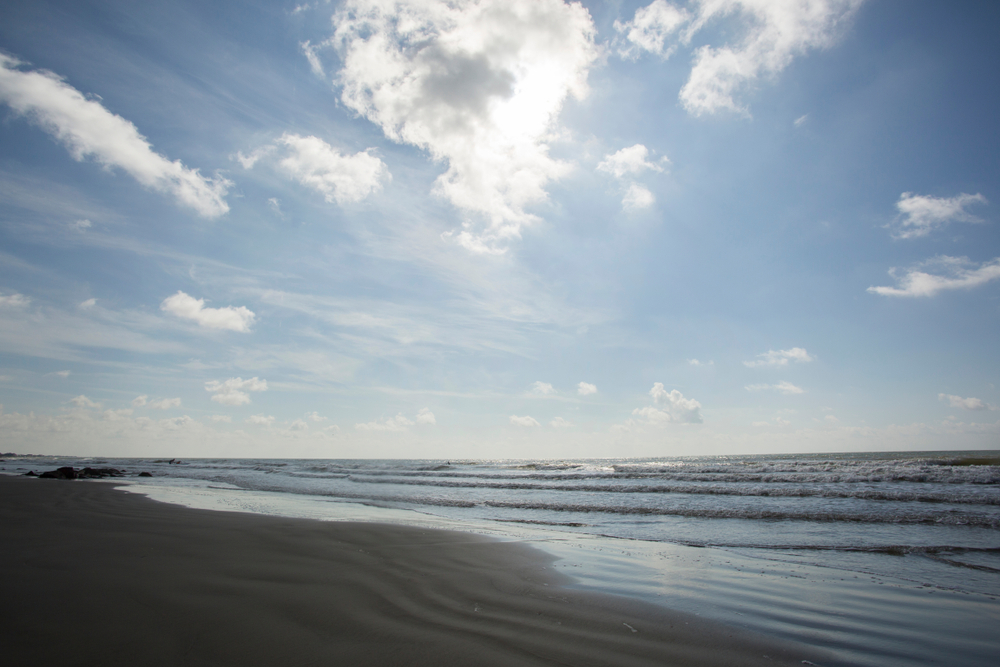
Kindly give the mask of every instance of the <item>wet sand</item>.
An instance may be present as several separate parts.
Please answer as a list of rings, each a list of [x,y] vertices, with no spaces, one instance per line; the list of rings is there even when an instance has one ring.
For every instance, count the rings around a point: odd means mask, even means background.
[[[813,649],[788,644],[622,597],[584,593],[560,587],[569,580],[552,568],[552,556],[529,546],[465,533],[367,523],[326,522],[188,509],[117,491],[108,483],[0,477],[0,566],[4,579],[0,608],[0,655],[11,665],[498,665],[801,665],[803,660],[823,665],[825,656]]]

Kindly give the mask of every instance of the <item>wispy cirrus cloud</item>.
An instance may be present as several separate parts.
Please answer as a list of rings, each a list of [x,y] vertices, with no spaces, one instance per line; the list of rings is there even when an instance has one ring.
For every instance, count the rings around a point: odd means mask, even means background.
[[[804,348],[794,347],[789,349],[776,351],[770,350],[764,353],[758,354],[756,359],[751,361],[743,361],[744,365],[751,368],[772,367],[778,367],[787,366],[790,362],[801,363],[810,362],[815,359]]]
[[[225,197],[232,183],[220,176],[210,178],[202,176],[197,169],[190,169],[179,160],[172,161],[153,150],[149,142],[130,121],[110,112],[98,101],[86,97],[54,73],[46,70],[25,71],[23,62],[0,53],[0,100],[18,114],[26,117],[63,144],[75,160],[82,161],[88,157],[107,167],[121,168],[144,186],[173,196],[179,203],[192,209],[203,217],[214,218],[229,212]]]
[[[951,198],[936,197],[903,192],[896,206],[900,213],[896,221],[890,225],[894,238],[903,239],[922,237],[934,230],[954,222],[983,223],[982,219],[969,213],[964,209],[973,204],[984,204],[988,203],[985,197],[978,193],[974,195],[963,193]]]
[[[745,387],[747,391],[755,392],[764,391],[776,391],[783,394],[788,395],[800,394],[805,393],[805,390],[787,381],[783,381],[776,384],[752,384]]]
[[[896,279],[897,286],[871,286],[866,291],[884,296],[901,297],[931,297],[943,291],[974,288],[1000,278],[1000,257],[978,265],[965,257],[954,257],[942,255],[920,263],[915,267],[901,272],[895,267],[889,270],[889,275]]]

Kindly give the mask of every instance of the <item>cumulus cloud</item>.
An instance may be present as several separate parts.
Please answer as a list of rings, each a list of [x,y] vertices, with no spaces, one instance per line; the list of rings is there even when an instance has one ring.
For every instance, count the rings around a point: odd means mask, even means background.
[[[708,365],[709,366],[714,365],[714,359],[707,362],[703,362],[697,359],[688,359],[687,362],[689,365],[696,366],[704,366]]]
[[[622,200],[623,208],[627,210],[634,210],[648,208],[655,202],[655,197],[649,189],[642,185],[635,183],[630,183]]]
[[[790,0],[782,2],[771,0],[697,0],[688,12],[660,0],[656,0],[651,4],[638,10],[631,21],[614,24],[619,36],[619,55],[634,60],[643,50],[667,58],[676,46],[666,41],[675,34],[679,43],[689,44],[693,36],[715,20],[736,16],[744,29],[740,41],[716,46],[707,44],[695,50],[693,69],[679,96],[686,111],[696,116],[724,111],[747,112],[736,100],[736,94],[761,77],[775,76],[788,66],[794,58],[811,50],[830,46],[864,0]]]
[[[659,164],[648,160],[649,151],[643,144],[636,144],[630,147],[622,149],[613,154],[606,155],[603,161],[598,164],[597,170],[610,175],[625,183],[625,193],[623,199],[623,206],[627,209],[647,208],[655,202],[655,197],[646,187],[631,180],[635,176],[649,170],[661,172],[665,169]],[[666,163],[670,161],[663,157],[659,162]]]
[[[82,394],[71,399],[70,399],[69,403],[79,408],[100,408],[102,403],[94,402]]]
[[[104,419],[110,421],[121,421],[132,415],[133,411],[134,410],[126,408],[127,409],[105,410],[103,414]]]
[[[745,390],[755,392],[773,390],[786,395],[799,394],[805,393],[805,390],[787,381],[783,381],[776,384],[754,384],[746,386]]]
[[[212,400],[224,405],[237,406],[250,403],[251,399],[247,392],[254,392],[267,391],[267,380],[260,380],[256,377],[245,380],[239,377],[227,379],[223,382],[213,381],[206,382],[205,387],[206,391],[213,392]]]
[[[539,395],[548,395],[556,392],[552,384],[539,381],[535,381],[532,385],[531,393]]]
[[[410,426],[414,425],[414,422],[400,413],[394,417],[384,421],[378,422],[359,423],[355,424],[355,428],[359,430],[374,431],[404,431]]]
[[[31,299],[30,298],[18,293],[7,295],[0,294],[0,307],[18,308],[25,307],[30,304]]]
[[[213,422],[220,423],[231,423],[232,421],[231,416],[225,415],[213,415],[210,417]]]
[[[904,192],[896,205],[900,215],[892,226],[894,238],[904,239],[926,236],[933,230],[953,222],[981,223],[983,220],[967,212],[965,208],[972,204],[984,204],[988,203],[985,197],[978,193],[974,195],[963,193],[951,198],[941,198]]]
[[[942,255],[926,261],[900,274],[897,268],[890,269],[889,275],[896,279],[898,287],[874,286],[867,288],[868,292],[887,296],[910,297],[929,297],[943,291],[959,289],[970,289],[1000,278],[1000,257],[978,265],[964,257],[953,257]]]
[[[133,399],[131,403],[134,407],[141,407],[145,406],[148,402],[148,395],[141,395]]]
[[[509,418],[509,422],[514,425],[526,427],[535,427],[540,426],[539,422],[530,416],[521,416],[511,415]]]
[[[649,6],[637,8],[632,20],[625,23],[616,20],[613,27],[620,34],[616,41],[619,55],[624,58],[635,60],[644,52],[652,53],[667,59],[675,50],[677,45],[667,45],[665,40],[691,19],[691,15],[686,11],[662,0],[655,0]]]
[[[577,391],[579,395],[583,396],[595,394],[598,390],[596,385],[580,381],[577,386]]]
[[[319,415],[316,411],[310,413],[306,413],[306,418],[313,422],[318,423],[322,422],[327,420],[327,418]]]
[[[304,420],[298,419],[292,422],[289,426],[289,430],[294,431],[305,431],[309,429],[308,424]]]
[[[78,307],[85,310],[89,310],[95,306],[97,302],[97,298],[92,298],[84,301],[80,303]]]
[[[606,155],[603,161],[598,164],[597,169],[620,179],[626,176],[636,175],[648,170],[662,172],[664,167],[647,159],[649,154],[647,147],[641,144],[636,144],[630,147],[622,149],[613,154]]]
[[[79,232],[83,232],[92,227],[92,222],[88,219],[79,219],[68,224],[73,229]]]
[[[552,427],[557,428],[567,428],[572,426],[573,424],[561,417],[556,417],[548,424]]]
[[[342,66],[336,75],[343,104],[379,126],[390,140],[424,148],[434,160],[447,164],[447,169],[436,181],[433,192],[469,215],[455,240],[473,250],[487,253],[506,239],[519,237],[522,227],[539,219],[525,209],[547,199],[546,185],[566,174],[571,166],[549,156],[549,142],[558,134],[557,119],[566,97],[585,97],[588,70],[600,53],[590,15],[580,4],[549,0],[348,0],[334,16],[335,34],[326,44],[338,49]]]
[[[950,407],[963,409],[973,411],[994,410],[998,410],[998,408],[987,403],[978,398],[971,397],[965,398],[955,395],[951,395],[940,393],[938,396],[940,400],[948,400]]]
[[[380,190],[385,182],[392,179],[385,162],[366,151],[359,152],[352,155],[345,155],[318,137],[284,134],[276,144],[287,149],[284,156],[278,163],[279,168],[300,183],[321,193],[327,202],[342,205],[359,201]]]
[[[178,317],[191,320],[206,328],[230,330],[241,332],[248,332],[255,319],[255,314],[244,306],[237,307],[229,306],[221,308],[206,308],[204,299],[197,299],[180,290],[175,295],[167,298],[161,304],[161,310],[172,314]]]
[[[681,392],[675,389],[667,392],[662,383],[656,381],[649,393],[655,405],[634,409],[632,415],[651,425],[660,426],[670,423],[703,423],[700,413],[701,405],[697,400],[685,398]]]
[[[797,363],[810,362],[814,360],[804,348],[795,347],[790,349],[777,351],[771,350],[765,353],[758,354],[756,359],[752,361],[743,361],[744,365],[751,368],[768,367],[787,366],[791,360]]]
[[[209,178],[201,176],[197,169],[190,169],[179,160],[172,161],[153,151],[150,144],[130,121],[108,111],[100,102],[86,97],[55,74],[45,70],[24,71],[19,60],[0,53],[0,99],[15,112],[28,118],[64,145],[74,159],[81,161],[89,157],[108,168],[121,168],[144,186],[173,196],[179,203],[192,209],[202,216],[212,218],[225,214],[230,209],[224,198],[231,183],[220,176]]]
[[[273,424],[275,420],[275,416],[266,416],[262,413],[257,415],[252,415],[245,420],[248,424],[263,426],[269,426]]]
[[[167,409],[181,407],[181,399],[179,398],[166,398],[150,402],[147,405],[148,408],[165,410]]]
[[[433,413],[427,408],[422,408],[418,413],[415,420],[417,424],[436,425],[436,419]]]
[[[391,431],[396,432],[408,430],[408,427],[416,425],[436,425],[436,420],[434,415],[428,408],[424,408],[419,411],[414,420],[409,419],[400,413],[388,420],[354,424],[357,430],[372,431]]]

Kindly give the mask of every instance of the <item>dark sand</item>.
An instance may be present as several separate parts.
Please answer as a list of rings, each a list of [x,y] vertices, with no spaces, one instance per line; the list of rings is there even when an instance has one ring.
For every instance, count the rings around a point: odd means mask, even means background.
[[[499,665],[761,665],[823,663],[823,656],[679,613],[617,597],[587,594],[560,587],[566,580],[550,568],[551,558],[537,549],[469,534],[377,524],[324,522],[186,509],[116,490],[106,483],[0,477],[0,572],[4,575],[0,600],[0,657],[5,665],[141,665]]]

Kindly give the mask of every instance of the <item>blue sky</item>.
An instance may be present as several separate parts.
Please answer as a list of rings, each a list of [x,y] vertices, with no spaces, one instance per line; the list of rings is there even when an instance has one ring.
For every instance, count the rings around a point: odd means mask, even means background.
[[[994,3],[720,0],[688,3],[509,0],[188,3],[32,2],[0,9],[0,448],[6,451],[91,455],[459,458],[652,456],[732,453],[995,448],[1000,440],[998,166],[998,9]]]

